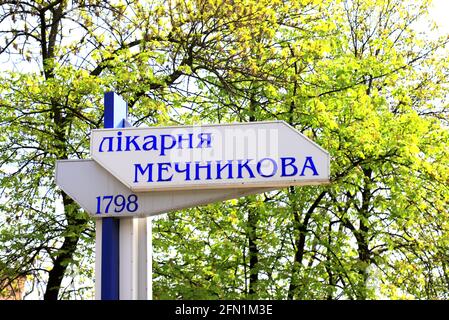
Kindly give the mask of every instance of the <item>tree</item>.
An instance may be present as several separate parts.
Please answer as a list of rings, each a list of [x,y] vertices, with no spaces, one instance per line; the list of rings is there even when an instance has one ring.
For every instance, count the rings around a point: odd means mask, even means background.
[[[260,61],[255,70],[266,75],[262,80],[239,73],[218,79],[217,90],[213,92],[216,103],[209,106],[199,106],[198,113],[212,113],[211,108],[220,108],[215,114],[235,114],[238,120],[284,119],[332,152],[333,186],[326,188],[292,188],[273,197],[275,204],[268,215],[258,213],[255,247],[268,246],[276,255],[262,254],[266,259],[263,264],[257,258],[255,272],[268,278],[265,284],[258,288],[256,297],[309,298],[350,298],[363,299],[382,296],[386,292],[388,297],[423,296],[421,288],[411,289],[413,279],[406,287],[402,284],[408,281],[396,266],[401,265],[408,270],[416,270],[417,259],[412,262],[405,252],[411,253],[414,257],[427,254],[416,252],[417,244],[411,230],[422,225],[424,217],[445,216],[447,210],[442,193],[446,193],[447,170],[441,166],[447,156],[447,131],[438,119],[446,119],[447,110],[444,106],[447,69],[444,55],[438,56],[448,40],[424,41],[412,30],[412,24],[424,15],[429,3],[412,4],[399,1],[345,1],[339,5],[319,8],[318,12],[333,12],[331,23],[313,25],[310,13],[313,7],[302,7],[309,14],[306,26],[296,26],[294,32],[287,26],[277,28],[278,37],[289,39],[272,45],[275,50],[265,51],[265,55],[253,52],[253,61]],[[428,262],[422,281],[427,284],[435,271],[445,274],[440,262],[436,268]],[[240,260],[243,273],[254,265],[249,257],[231,256],[226,259]],[[266,216],[279,221],[278,231],[261,227]],[[253,296],[250,290],[251,278],[237,291],[244,297]],[[174,245],[177,253],[191,254],[193,250],[180,248],[172,239],[160,239]],[[434,201],[440,204],[433,214],[421,211]],[[440,247],[444,232],[438,230],[438,255],[445,251]],[[274,232],[278,238],[269,242],[261,239]],[[223,235],[217,232],[214,243],[225,242]],[[205,215],[215,225],[217,213]],[[282,233],[293,239],[286,247]],[[278,261],[291,263],[289,268],[277,265]],[[177,273],[169,264],[166,274]],[[245,223],[248,229],[254,231],[254,224]],[[418,237],[422,247],[424,238]],[[230,212],[227,208],[222,219]],[[273,66],[266,61],[276,61]],[[218,254],[218,249],[208,257]],[[426,298],[439,296],[434,293]],[[283,216],[286,205],[289,209]]]

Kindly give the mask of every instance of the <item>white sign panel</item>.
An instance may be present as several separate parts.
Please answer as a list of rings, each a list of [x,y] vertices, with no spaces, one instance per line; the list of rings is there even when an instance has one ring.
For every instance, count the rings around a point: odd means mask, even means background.
[[[307,185],[329,183],[329,153],[283,121],[272,122],[259,122],[196,126],[108,129],[93,130],[91,137],[91,152],[92,158],[134,192],[169,190],[260,187],[281,187],[293,185]]]
[[[92,160],[61,160],[56,163],[56,184],[85,210],[93,216],[98,218],[103,217],[119,217],[134,216],[139,217],[155,215],[162,213],[235,198],[243,196],[265,192],[272,190],[267,188],[241,189],[243,188],[220,190],[190,190],[171,192],[172,191],[134,193],[100,166]]]

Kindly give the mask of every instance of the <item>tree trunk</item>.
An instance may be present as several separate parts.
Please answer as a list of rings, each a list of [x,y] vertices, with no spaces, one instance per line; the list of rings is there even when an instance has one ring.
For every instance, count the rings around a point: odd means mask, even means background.
[[[327,292],[326,296],[326,300],[333,300],[334,296],[333,297],[336,281],[335,277],[336,278],[332,269],[332,260],[333,260],[331,252],[332,238],[332,220],[330,219],[327,231],[328,240],[327,238],[326,259],[325,268],[328,275],[328,286],[326,290]]]
[[[251,208],[248,213],[248,235],[249,257],[249,292],[248,292],[250,296],[254,296],[257,292],[258,274],[257,265],[259,261],[258,257],[259,255],[259,250],[256,242],[257,238],[257,212]]]
[[[57,300],[60,292],[62,281],[68,266],[72,261],[81,233],[86,229],[87,220],[79,214],[78,207],[72,199],[62,192],[62,197],[65,215],[67,224],[63,233],[64,239],[62,246],[60,247],[53,258],[53,268],[49,271],[47,287],[44,296],[44,300]],[[56,44],[65,5],[64,1],[55,2],[48,9],[51,13],[51,23],[47,25],[46,18],[46,11],[40,11],[41,33],[41,44],[44,75],[47,80],[54,78],[55,75],[52,61],[55,59]],[[54,144],[56,152],[56,157],[62,159],[68,159],[66,129],[72,120],[72,116],[68,114],[64,116],[62,112],[62,107],[57,99],[51,100],[52,110],[52,119],[55,125],[55,139]],[[48,37],[47,34],[47,28],[49,28]]]
[[[68,266],[72,261],[81,234],[86,228],[88,220],[81,216],[74,201],[63,192],[63,202],[65,210],[65,214],[67,219],[67,225],[64,231],[65,235],[63,244],[58,251],[53,261],[53,267],[49,272],[48,282],[44,296],[44,300],[57,300],[60,292],[62,281]]]
[[[305,242],[307,234],[307,230],[311,216],[314,211],[326,194],[327,192],[323,190],[318,196],[305,214],[303,221],[300,221],[300,216],[298,210],[295,200],[291,201],[294,205],[292,209],[294,217],[294,225],[298,232],[297,237],[295,241],[295,245],[296,249],[293,261],[293,265],[287,299],[291,300],[294,299],[296,293],[299,287],[299,283],[296,281],[295,276],[301,269],[302,264],[305,250]],[[294,187],[290,187],[290,193],[295,197],[295,191]]]
[[[259,249],[256,242],[257,238],[257,223],[258,219],[257,215],[257,211],[252,208],[248,209],[248,218],[247,222],[248,230],[248,238],[249,260],[249,289],[248,294],[253,298],[257,291],[257,287],[259,271],[257,269],[257,265],[259,261]],[[249,117],[249,121],[252,122],[256,121],[256,114],[257,102],[255,99],[255,94],[251,94],[250,100]]]

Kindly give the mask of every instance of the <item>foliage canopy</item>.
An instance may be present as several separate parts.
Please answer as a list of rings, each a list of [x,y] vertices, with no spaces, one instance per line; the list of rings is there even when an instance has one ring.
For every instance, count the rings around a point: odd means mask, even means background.
[[[113,90],[128,100],[134,126],[284,119],[331,153],[332,184],[328,186],[293,188],[167,214],[153,222],[154,263],[154,298],[211,299],[313,299],[448,298],[449,279],[449,192],[448,71],[447,38],[432,39],[416,32],[415,23],[424,21],[430,1],[372,0],[156,0],[140,1],[68,0],[0,1],[0,124],[0,286],[25,276],[43,298],[87,298],[92,296],[94,223],[68,196],[55,187],[53,176],[55,159],[88,158],[88,131],[102,126],[102,93]]]

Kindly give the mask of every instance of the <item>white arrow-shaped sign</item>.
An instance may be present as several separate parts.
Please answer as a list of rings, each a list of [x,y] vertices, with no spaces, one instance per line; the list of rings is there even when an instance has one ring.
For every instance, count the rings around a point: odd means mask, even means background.
[[[273,121],[271,122],[259,122],[196,126],[108,129],[93,130],[91,137],[91,154],[93,159],[128,187],[135,192],[163,190],[186,190],[199,189],[261,187],[281,187],[293,185],[307,185],[329,183],[329,166],[330,160],[328,152],[283,121]]]
[[[258,193],[266,192],[272,190],[268,188],[212,190],[189,190],[172,192],[168,191],[139,193],[134,193],[100,166],[92,160],[61,160],[56,163],[56,184],[81,206],[86,211],[95,217],[117,217],[136,216],[143,217],[196,206]]]

